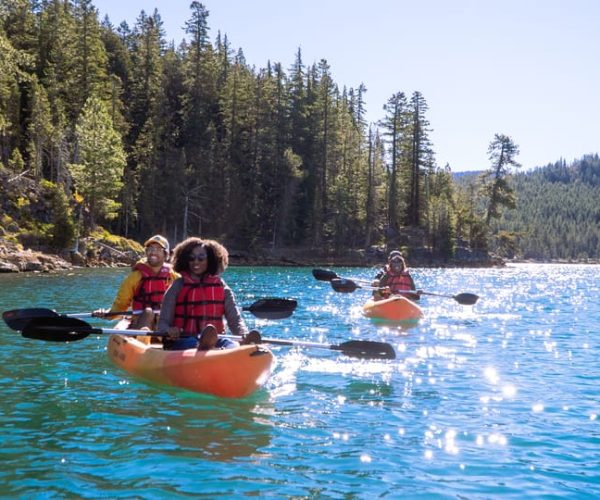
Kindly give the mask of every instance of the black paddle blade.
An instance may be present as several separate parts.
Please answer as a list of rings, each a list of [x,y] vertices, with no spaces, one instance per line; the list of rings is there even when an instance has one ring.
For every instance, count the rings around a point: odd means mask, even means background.
[[[17,331],[22,331],[25,326],[33,319],[40,318],[57,317],[58,315],[56,312],[45,308],[28,308],[24,309],[16,309],[3,312],[2,316],[4,321],[7,325],[10,328]]]
[[[337,278],[330,281],[332,287],[336,292],[345,293],[353,293],[357,288],[362,288],[353,281],[349,279]]]
[[[393,348],[390,344],[381,342],[369,341],[351,340],[338,345],[332,345],[331,349],[340,351],[344,354],[350,356],[365,359],[396,359],[396,354]]]
[[[245,311],[249,311],[255,316],[261,319],[281,319],[286,318],[292,315],[297,306],[297,301],[293,299],[273,298],[266,298],[258,300],[249,306],[242,309]]]
[[[480,297],[475,294],[469,293],[461,293],[452,297],[459,303],[463,305],[473,305],[477,302],[479,298]]]
[[[314,278],[320,281],[330,281],[334,279],[338,279],[339,277],[335,272],[327,270],[321,269],[313,269],[312,272]]]
[[[58,342],[76,341],[85,338],[95,332],[101,333],[101,330],[92,327],[86,322],[76,318],[64,317],[58,316],[56,317],[49,317],[32,319],[24,328],[22,332],[22,337],[40,340]]]

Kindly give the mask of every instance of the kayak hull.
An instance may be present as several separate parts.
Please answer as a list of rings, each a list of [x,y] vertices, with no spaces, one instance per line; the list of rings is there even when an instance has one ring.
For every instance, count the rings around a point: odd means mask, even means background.
[[[423,311],[415,302],[401,296],[394,296],[389,298],[375,301],[371,298],[363,307],[363,312],[365,316],[376,321],[393,322],[415,322],[424,316]]]
[[[147,345],[132,337],[117,335],[111,335],[108,341],[108,356],[114,364],[132,375],[149,382],[171,386],[195,392],[228,398],[242,398],[250,395],[266,382],[270,374],[274,358],[272,352],[264,346],[247,345],[229,349],[216,349],[205,351],[190,349],[178,351],[165,351],[159,346]]]

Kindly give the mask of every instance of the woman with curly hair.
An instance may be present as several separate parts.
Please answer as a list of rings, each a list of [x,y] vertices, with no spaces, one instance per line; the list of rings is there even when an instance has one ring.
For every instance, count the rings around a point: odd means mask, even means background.
[[[248,330],[236,305],[233,292],[221,278],[220,274],[225,270],[228,264],[228,253],[224,246],[213,240],[190,237],[176,246],[173,258],[173,269],[182,276],[173,282],[164,297],[158,324],[158,331],[168,332],[164,342],[164,349],[179,350],[194,348],[201,350],[237,347],[239,343],[226,339],[219,339],[218,334],[223,333],[225,329],[223,317],[233,334],[245,337]]]

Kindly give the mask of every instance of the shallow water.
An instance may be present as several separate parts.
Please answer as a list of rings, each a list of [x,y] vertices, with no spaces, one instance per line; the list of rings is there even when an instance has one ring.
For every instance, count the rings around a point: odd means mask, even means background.
[[[427,317],[411,329],[375,325],[360,314],[368,292],[334,293],[328,283],[314,280],[309,268],[230,268],[224,277],[236,292],[238,305],[248,305],[262,296],[295,297],[300,305],[291,318],[268,322],[246,315],[249,326],[259,328],[265,336],[333,343],[358,338],[392,343],[398,355],[394,361],[368,361],[349,358],[330,350],[271,346],[278,360],[267,386],[246,400],[227,400],[144,384],[111,365],[105,353],[106,338],[97,335],[67,345],[25,339],[2,324],[0,330],[1,447],[0,495],[15,497],[61,498],[215,496],[261,495],[279,497],[373,498],[378,497],[591,497],[600,495],[600,367],[598,362],[600,318],[600,268],[581,265],[517,265],[502,269],[467,270],[445,269],[413,269],[418,288],[440,294],[475,293],[482,297],[474,307],[465,307],[448,298],[426,297],[421,301]],[[55,275],[0,275],[0,310],[38,306],[65,312],[82,312],[108,306],[126,270],[83,270]],[[344,277],[371,278],[375,270],[339,267],[336,272]]]

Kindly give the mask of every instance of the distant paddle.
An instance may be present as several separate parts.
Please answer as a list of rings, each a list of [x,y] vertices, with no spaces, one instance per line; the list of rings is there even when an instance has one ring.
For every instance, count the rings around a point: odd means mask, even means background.
[[[332,279],[336,279],[341,278],[334,272],[329,270],[321,269],[313,269],[312,272],[314,278],[320,281],[326,281],[330,282]]]
[[[455,295],[447,295],[421,291],[413,293],[404,293],[401,295],[427,295],[454,299],[457,302],[462,305],[474,305],[480,297],[471,293],[462,293]],[[376,287],[366,287],[359,285],[354,281],[346,278],[338,278],[330,280],[331,287],[337,292],[344,293],[351,293],[360,288],[373,289],[381,289]]]
[[[57,342],[68,342],[81,340],[93,334],[117,334],[127,336],[143,336],[166,337],[165,333],[142,330],[124,330],[99,328],[93,327],[84,321],[77,318],[59,316],[53,317],[32,319],[25,327],[22,332],[22,337],[38,340]],[[269,338],[262,338],[261,342],[280,345],[327,349],[337,351],[349,356],[366,359],[395,359],[396,355],[393,347],[389,344],[380,342],[356,340],[351,340],[338,345]],[[239,336],[223,335],[221,337],[239,340]]]
[[[459,304],[464,305],[473,305],[479,300],[479,296],[475,294],[471,293],[462,293],[455,295],[449,295],[433,293],[429,292],[421,291],[420,294],[423,295],[427,295],[434,296],[438,297],[451,298],[458,302]]]
[[[330,281],[331,286],[336,292],[345,293],[351,293],[358,289],[383,290],[387,289],[384,287],[380,287],[364,286],[358,285],[355,281],[348,279],[342,278],[338,278]],[[410,291],[400,293],[404,297],[410,299],[414,301],[418,301],[420,297],[418,293],[414,293]]]

